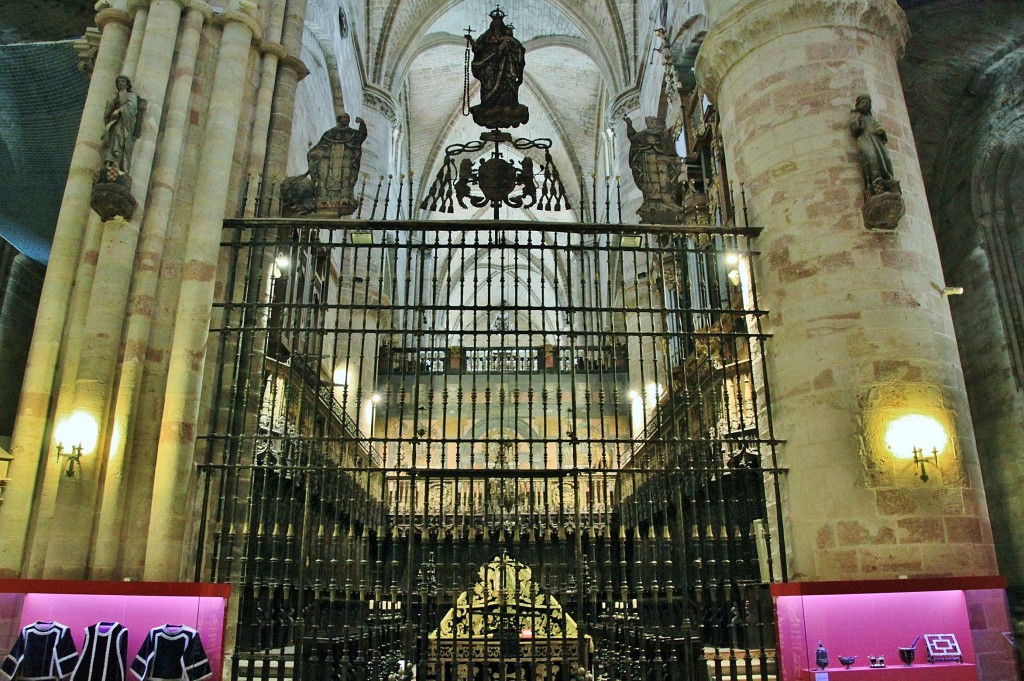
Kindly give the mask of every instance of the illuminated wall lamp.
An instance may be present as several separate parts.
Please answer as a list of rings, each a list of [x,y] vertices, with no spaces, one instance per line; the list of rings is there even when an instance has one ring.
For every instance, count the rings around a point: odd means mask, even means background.
[[[913,462],[918,465],[920,470],[920,479],[926,483],[929,479],[925,465],[927,463],[931,463],[938,467],[938,449],[933,447],[930,457],[924,454],[920,448],[913,448]]]
[[[65,453],[65,446],[62,442],[58,442],[56,446],[56,457],[59,468],[60,462],[62,456],[67,459],[67,463],[66,476],[70,478],[74,477],[76,464],[80,470],[81,468],[80,460],[83,453],[83,445],[79,444],[70,446],[70,453]]]
[[[81,458],[85,454],[93,451],[97,445],[99,432],[96,420],[84,411],[75,411],[55,429],[54,438],[56,442],[56,456],[59,468],[61,457],[67,459],[67,465],[66,476],[70,478],[74,477],[76,468],[81,472]]]
[[[891,421],[885,433],[886,445],[896,459],[911,460],[920,470],[919,477],[924,483],[929,480],[926,464],[932,464],[938,468],[938,457],[946,449],[948,437],[942,425],[932,417],[919,414],[907,414]]]

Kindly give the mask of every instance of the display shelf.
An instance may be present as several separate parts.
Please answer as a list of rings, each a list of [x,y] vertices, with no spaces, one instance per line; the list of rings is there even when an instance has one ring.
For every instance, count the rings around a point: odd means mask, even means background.
[[[907,666],[899,664],[880,668],[873,668],[869,666],[853,666],[848,669],[840,667],[823,670],[801,670],[800,681],[974,681],[978,679],[977,667],[973,664],[918,664]]]
[[[770,588],[776,605],[780,666],[784,681],[1007,681],[1017,678],[1014,651],[1002,633],[1010,630],[1005,594],[1006,580],[1000,576],[984,576],[835,582],[810,582],[775,584]],[[956,642],[964,661],[927,663],[926,635],[932,634]],[[830,665],[823,671],[816,668],[816,653],[819,640],[828,652]],[[898,650],[915,642],[916,659],[913,665],[903,665]],[[885,667],[868,667],[868,655],[884,655],[889,665]],[[858,655],[857,665],[847,669],[838,664],[838,656]]]
[[[800,582],[773,583],[769,586],[772,597],[840,594],[897,593],[926,591],[959,590],[1006,589],[1007,581],[1005,577],[999,576],[937,577],[906,579]]]

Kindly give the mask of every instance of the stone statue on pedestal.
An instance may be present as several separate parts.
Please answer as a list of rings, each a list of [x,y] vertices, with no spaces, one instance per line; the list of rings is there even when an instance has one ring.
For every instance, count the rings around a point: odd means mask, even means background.
[[[863,211],[866,226],[870,228],[894,229],[905,211],[899,182],[894,178],[892,163],[887,147],[888,138],[885,130],[873,115],[871,98],[867,95],[859,95],[855,107],[850,113],[849,128],[857,143],[858,155],[864,178],[864,193],[865,203]]]
[[[356,118],[357,128],[349,128],[350,118],[348,114],[344,113],[337,117],[337,125],[324,133],[318,143],[307,152],[308,171],[303,175],[287,178],[282,184],[281,195],[284,211],[289,214],[322,214],[331,216],[350,215],[355,212],[358,202],[355,196],[355,185],[358,178],[361,161],[362,145],[367,136],[367,127],[361,118]]]
[[[105,221],[119,216],[129,220],[134,213],[136,202],[131,192],[131,164],[135,139],[141,136],[143,119],[146,108],[146,100],[139,98],[133,91],[132,81],[126,76],[120,75],[115,80],[115,92],[106,105],[104,116],[104,130],[101,140],[101,164],[96,177],[90,205]]]
[[[122,74],[115,79],[116,94],[107,102],[104,118],[105,127],[102,139],[102,162],[105,181],[115,181],[121,176],[129,175],[134,141],[140,134],[139,98],[132,90],[131,80]]]
[[[642,224],[675,224],[681,222],[685,211],[678,201],[679,179],[681,168],[681,160],[676,153],[674,141],[667,130],[663,121],[655,117],[646,117],[647,129],[638,132],[634,128],[630,118],[626,115],[627,137],[630,142],[629,164],[635,183],[642,193],[645,200],[638,211]]]

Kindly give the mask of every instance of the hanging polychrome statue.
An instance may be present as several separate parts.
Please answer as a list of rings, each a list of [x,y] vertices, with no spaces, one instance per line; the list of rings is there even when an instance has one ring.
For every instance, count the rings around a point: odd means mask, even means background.
[[[513,35],[513,26],[504,24],[505,14],[497,8],[490,13],[491,25],[476,40],[467,31],[466,80],[464,90],[465,106],[468,106],[469,72],[480,82],[480,104],[468,108],[476,124],[491,129],[516,127],[529,121],[529,109],[518,101],[518,90],[523,80],[525,63],[525,48]]]

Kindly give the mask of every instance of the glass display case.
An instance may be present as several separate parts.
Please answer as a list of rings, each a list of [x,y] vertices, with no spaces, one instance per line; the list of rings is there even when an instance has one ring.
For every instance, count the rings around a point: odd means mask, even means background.
[[[160,677],[167,670],[193,681],[205,678],[221,679],[223,660],[225,614],[231,586],[219,584],[0,579],[0,678],[35,676],[32,669],[39,668],[61,678],[101,678],[80,667],[103,665],[102,678],[119,679],[133,678],[130,671],[143,678]]]
[[[771,585],[777,613],[779,656],[784,681],[1012,681],[1019,679],[1006,597],[1006,581],[1000,577],[975,577],[967,578],[947,578],[788,583]]]

